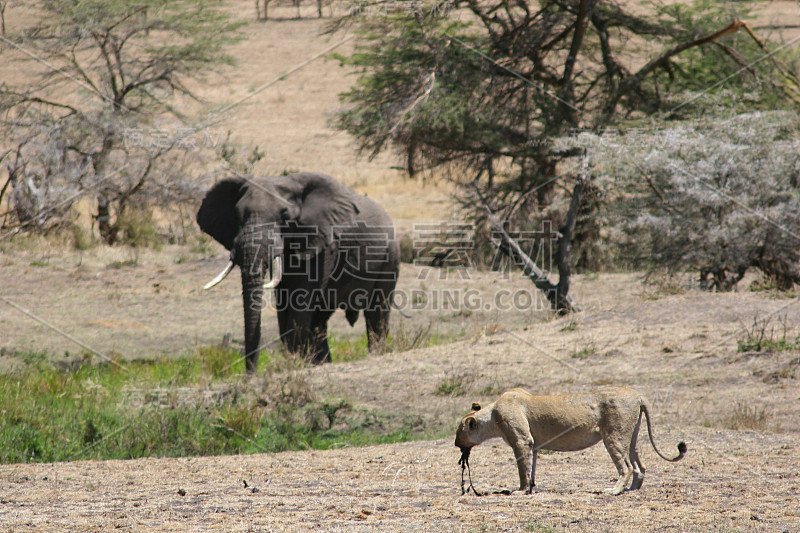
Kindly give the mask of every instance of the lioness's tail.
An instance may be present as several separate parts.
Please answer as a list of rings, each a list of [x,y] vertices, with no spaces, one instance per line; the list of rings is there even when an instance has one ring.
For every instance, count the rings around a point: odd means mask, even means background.
[[[650,441],[657,454],[663,459],[670,462],[676,462],[682,459],[685,455],[687,451],[687,447],[684,441],[679,442],[678,446],[679,455],[674,458],[670,458],[663,455],[658,449],[654,441],[650,418],[649,411],[645,403],[643,401],[640,408],[641,412],[645,415],[647,426]]]

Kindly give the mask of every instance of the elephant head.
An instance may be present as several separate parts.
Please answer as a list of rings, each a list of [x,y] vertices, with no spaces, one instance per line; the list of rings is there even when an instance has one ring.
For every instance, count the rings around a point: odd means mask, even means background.
[[[325,282],[331,271],[328,259],[311,261],[311,257],[336,257],[336,247],[333,231],[335,227],[355,222],[362,212],[381,211],[381,222],[391,222],[380,207],[332,178],[322,174],[300,173],[284,176],[261,178],[228,178],[217,183],[207,193],[197,214],[197,221],[201,229],[230,251],[230,264],[206,288],[218,283],[237,265],[241,271],[244,318],[246,364],[249,373],[256,370],[260,345],[263,288],[278,288],[278,293],[318,287]],[[294,351],[302,348],[303,343],[320,343],[313,335],[324,336],[323,357],[328,357],[326,323],[333,310],[314,314],[305,309],[279,309],[279,323],[284,344]],[[310,264],[320,269],[313,279],[307,271]],[[291,253],[295,270],[291,271],[284,256]],[[306,228],[300,240],[297,227]]]

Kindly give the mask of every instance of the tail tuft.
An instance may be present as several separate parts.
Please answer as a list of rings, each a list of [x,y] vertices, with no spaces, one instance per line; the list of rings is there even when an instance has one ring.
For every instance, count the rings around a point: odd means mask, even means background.
[[[687,447],[685,443],[686,442],[681,441],[678,445],[678,450],[681,457],[685,455],[687,451]]]

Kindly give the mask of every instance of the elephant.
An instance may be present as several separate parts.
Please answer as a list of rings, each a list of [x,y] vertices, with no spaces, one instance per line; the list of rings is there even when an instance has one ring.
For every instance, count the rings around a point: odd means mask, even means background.
[[[204,288],[210,288],[220,282],[236,264],[241,270],[246,366],[248,374],[256,371],[261,343],[261,317],[263,290],[274,289],[279,330],[284,347],[290,352],[302,354],[314,363],[330,362],[331,357],[327,336],[327,322],[336,309],[343,309],[351,327],[357,320],[359,311],[363,312],[370,352],[381,348],[385,344],[393,295],[399,273],[400,251],[392,221],[384,209],[374,201],[357,193],[332,177],[321,173],[294,173],[270,177],[230,177],[217,182],[206,194],[196,216],[199,227],[230,251],[230,261],[223,271]]]

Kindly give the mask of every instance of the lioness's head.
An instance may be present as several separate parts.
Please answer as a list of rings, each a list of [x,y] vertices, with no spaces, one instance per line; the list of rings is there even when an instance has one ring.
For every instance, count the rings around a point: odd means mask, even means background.
[[[459,424],[456,433],[455,446],[459,447],[463,452],[480,443],[480,441],[472,437],[477,431],[479,423],[474,414],[481,410],[481,406],[477,403],[473,403],[471,412],[463,417]]]

